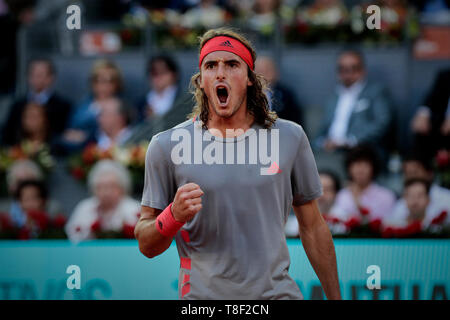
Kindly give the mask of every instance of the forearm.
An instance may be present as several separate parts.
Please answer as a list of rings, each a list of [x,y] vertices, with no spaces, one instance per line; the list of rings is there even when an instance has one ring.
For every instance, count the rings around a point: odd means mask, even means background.
[[[341,299],[338,277],[335,251],[334,246],[330,232],[325,222],[320,222],[318,226],[310,230],[300,230],[300,234],[302,243],[309,260],[321,283],[328,300],[337,299]]]
[[[135,236],[138,241],[140,250],[147,258],[152,258],[162,253],[169,248],[173,238],[171,237],[166,237],[159,233],[155,225],[157,219],[148,218],[144,219],[140,219],[135,228]]]

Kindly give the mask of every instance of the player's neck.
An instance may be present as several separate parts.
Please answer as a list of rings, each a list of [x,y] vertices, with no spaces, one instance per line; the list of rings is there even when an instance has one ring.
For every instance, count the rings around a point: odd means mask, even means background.
[[[252,126],[254,121],[254,116],[250,114],[247,110],[246,106],[242,106],[235,114],[227,118],[219,116],[213,112],[210,113],[210,117],[208,121],[207,126],[212,135],[218,135],[213,132],[221,131],[220,132],[221,137],[231,138],[240,135]]]

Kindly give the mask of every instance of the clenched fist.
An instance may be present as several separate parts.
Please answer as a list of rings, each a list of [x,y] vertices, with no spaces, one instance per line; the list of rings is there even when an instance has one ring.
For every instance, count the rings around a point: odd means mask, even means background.
[[[178,188],[171,207],[172,213],[175,219],[180,222],[185,222],[192,219],[202,208],[201,197],[204,193],[197,184],[193,183],[188,183]]]

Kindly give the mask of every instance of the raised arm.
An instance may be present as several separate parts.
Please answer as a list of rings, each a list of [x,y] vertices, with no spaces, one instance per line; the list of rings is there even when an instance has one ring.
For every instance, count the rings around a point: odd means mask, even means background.
[[[330,231],[319,210],[316,199],[301,205],[293,206],[294,211],[298,219],[300,236],[304,249],[311,264],[320,281],[326,295],[329,300],[337,300],[341,299],[338,277],[335,250]]]
[[[173,236],[166,236],[161,233],[156,226],[157,218],[163,210],[153,208],[146,206],[142,206],[141,215],[139,220],[135,227],[134,233],[136,238],[138,241],[140,251],[147,257],[152,258],[162,253],[168,249],[173,239]],[[170,214],[177,222],[181,224],[193,218],[202,208],[201,199],[203,192],[197,184],[193,183],[189,183],[178,188],[171,208],[168,208],[169,211],[164,213]]]

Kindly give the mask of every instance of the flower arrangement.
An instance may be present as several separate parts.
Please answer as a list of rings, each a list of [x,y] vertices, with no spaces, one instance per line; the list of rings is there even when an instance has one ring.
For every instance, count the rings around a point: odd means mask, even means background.
[[[120,163],[128,169],[131,176],[133,187],[133,192],[137,193],[141,192],[144,184],[145,160],[148,142],[127,147],[115,147],[105,150],[100,149],[96,144],[90,144],[79,154],[73,156],[69,159],[68,164],[70,172],[74,178],[81,181],[85,181],[91,169],[98,161],[106,159],[114,160]]]
[[[0,239],[28,240],[29,239],[65,239],[66,235],[64,230],[64,226],[66,222],[66,217],[60,213],[51,219],[46,212],[36,211],[31,211],[27,213],[27,219],[24,226],[20,227],[15,226],[8,213],[0,213]]]
[[[36,163],[43,171],[44,175],[48,175],[56,163],[50,153],[50,148],[47,144],[37,145],[27,141],[23,141],[22,143],[11,147],[0,149],[0,177],[1,181],[0,192],[1,195],[7,195],[6,178],[6,172],[16,161],[28,159]]]
[[[441,186],[446,188],[450,188],[450,151],[448,150],[442,149],[438,151],[434,160],[435,166],[437,173],[438,179]]]
[[[347,220],[341,220],[335,217],[324,215],[324,218],[328,225],[330,230],[334,237],[343,238],[446,238],[450,237],[450,232],[449,227],[444,225],[447,215],[447,211],[443,211],[436,217],[432,220],[428,226],[424,225],[421,221],[414,221],[402,227],[397,227],[384,225],[380,219],[369,219],[369,212],[366,208],[361,208],[359,217],[355,216],[352,217]]]
[[[397,44],[409,39],[413,39],[419,35],[419,21],[417,13],[413,10],[409,8],[400,6],[393,7],[385,6],[380,6],[380,29],[371,29],[367,28],[366,23],[371,14],[367,13],[368,4],[355,5],[349,10],[344,6],[339,3],[333,6],[319,6],[315,5],[306,8],[300,7],[295,17],[290,23],[285,26],[286,40],[290,43],[298,43],[298,42],[310,44],[322,42],[338,42],[345,43],[360,42],[368,44]]]
[[[135,239],[134,232],[135,225],[132,225],[125,222],[123,224],[121,230],[105,230],[101,228],[100,220],[96,220],[91,226],[91,231],[96,239],[119,239],[123,238],[128,239]]]

